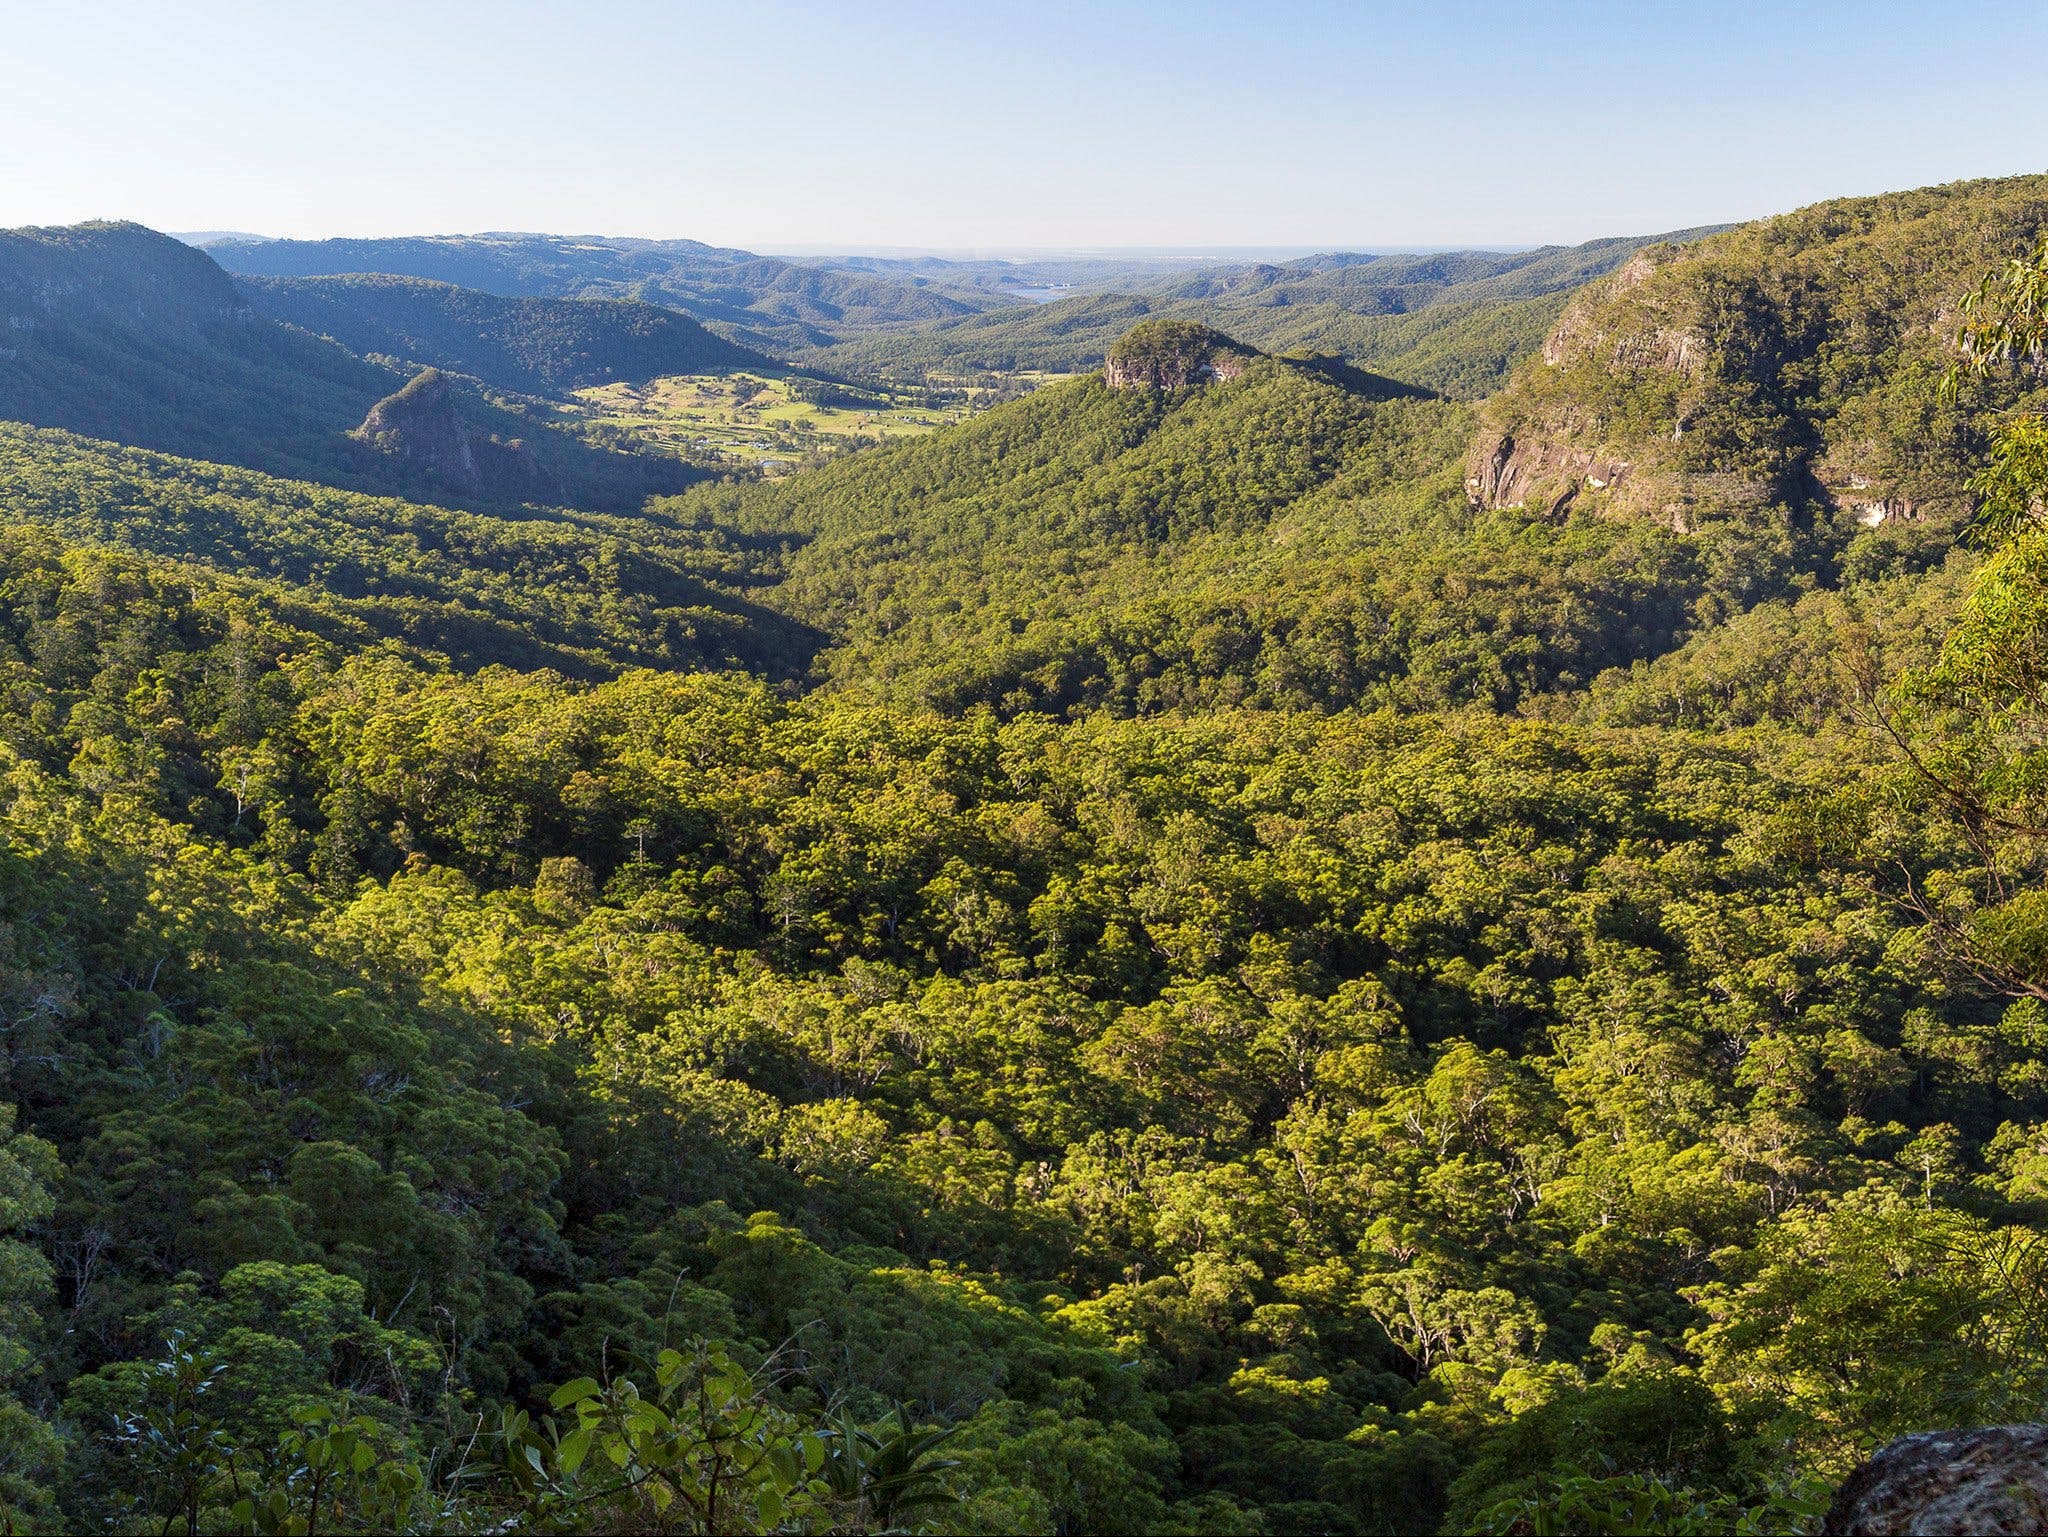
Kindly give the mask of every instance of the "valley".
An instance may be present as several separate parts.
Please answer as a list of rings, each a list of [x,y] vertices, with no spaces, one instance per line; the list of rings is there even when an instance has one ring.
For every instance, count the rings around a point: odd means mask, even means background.
[[[786,473],[805,461],[922,434],[960,422],[1003,395],[1015,395],[1039,386],[1053,376],[1038,374],[1010,375],[991,385],[933,376],[921,388],[851,385],[796,373],[738,373],[663,376],[642,383],[589,386],[576,392],[572,416],[604,441],[628,441],[666,451],[694,462],[744,464],[771,474]]]
[[[1894,1436],[2038,1417],[2048,1383],[2048,898],[2048,603],[2048,175],[1830,200],[1755,221],[1553,246],[1243,261],[769,256],[691,241],[521,234],[184,243],[130,222],[28,227],[0,235],[0,1527],[92,1531],[1291,1533],[1812,1531],[1855,1468]]]

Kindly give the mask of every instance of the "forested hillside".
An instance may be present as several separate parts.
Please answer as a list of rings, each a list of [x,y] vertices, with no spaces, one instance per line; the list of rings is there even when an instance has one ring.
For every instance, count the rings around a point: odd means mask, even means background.
[[[0,423],[0,520],[45,542],[128,551],[225,579],[254,578],[274,602],[284,593],[300,611],[347,618],[353,630],[406,642],[470,670],[492,662],[601,675],[629,665],[699,666],[746,665],[772,676],[799,669],[808,653],[805,631],[749,606],[740,593],[759,581],[760,543],[650,517],[626,519],[595,514],[510,518],[407,503]]]
[[[1575,496],[1685,522],[1723,510],[1774,506],[1838,508],[1870,521],[1929,517],[1951,528],[1970,510],[1964,483],[1983,451],[1988,407],[2026,403],[1974,383],[1970,398],[1942,405],[1934,387],[1950,362],[1959,306],[1980,276],[2028,245],[2048,219],[2048,177],[2025,177],[1827,203],[1721,234],[1687,249],[1652,249],[1574,299],[1541,350],[1490,405],[1471,467],[1476,495],[1490,505],[1554,506]]]
[[[216,263],[173,238],[130,224],[87,224],[67,228],[0,231],[0,308],[5,310],[7,344],[0,347],[0,417],[298,478],[427,498],[465,495],[478,487],[373,450],[351,436],[373,405],[405,383],[406,372],[365,359],[336,342],[260,315]],[[642,459],[600,449],[529,412],[465,392],[459,408],[467,427],[482,439],[515,444],[536,468],[533,499],[630,510],[651,492],[678,490],[697,476],[673,459]],[[441,340],[475,358],[488,343],[482,334],[458,344],[444,327]]]
[[[1563,707],[1603,671],[1649,661],[1759,603],[1787,603],[1850,578],[1876,602],[1902,601],[1914,575],[1941,560],[1948,539],[1911,523],[1868,532],[1850,517],[1720,519],[1684,536],[1645,520],[1541,520],[1472,506],[1461,479],[1474,413],[1339,367],[1256,356],[1236,378],[1178,390],[1112,388],[1097,376],[1049,387],[956,430],[783,481],[741,488],[709,487],[668,505],[675,516],[751,529],[789,542],[770,602],[836,638],[819,669],[842,687],[877,687],[939,707],[1137,713],[1250,703],[1287,708]],[[1151,321],[1123,342],[1130,349],[1161,324]]]
[[[627,513],[406,501],[17,424],[0,426],[0,1520],[16,1529],[106,1531],[1293,1533],[1803,1530],[1857,1459],[1896,1433],[2037,1416],[2048,1384],[2048,906],[2043,906],[2048,430],[2030,412],[2048,339],[2048,207],[2026,180],[1827,205],[1652,256],[1564,303],[1536,361],[1481,404],[1168,317],[1107,343],[1107,366],[951,426],[769,481],[707,484]],[[1570,465],[1575,494],[1504,496],[1479,473],[1508,439]],[[83,399],[119,400],[149,326],[105,355],[72,349]],[[1548,298],[1437,306],[1472,338],[1523,334]],[[1469,382],[1417,310],[1382,335]],[[1886,516],[1824,490],[1851,463]]]
[[[502,389],[552,395],[610,381],[642,382],[659,376],[769,366],[766,357],[721,338],[674,311],[626,301],[507,298],[439,283],[383,276],[247,280],[240,287],[260,314],[338,341],[357,354],[379,354],[474,376]]]

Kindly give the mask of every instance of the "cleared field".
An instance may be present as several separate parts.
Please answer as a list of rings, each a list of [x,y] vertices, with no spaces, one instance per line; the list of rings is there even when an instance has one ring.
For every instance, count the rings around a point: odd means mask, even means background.
[[[1052,376],[1017,376],[998,384],[937,381],[929,389],[841,385],[793,374],[738,373],[722,375],[678,375],[638,384],[612,384],[576,391],[573,412],[595,438],[630,440],[700,462],[754,465],[772,474],[796,468],[803,461],[928,432],[963,419],[997,401],[1028,391]]]

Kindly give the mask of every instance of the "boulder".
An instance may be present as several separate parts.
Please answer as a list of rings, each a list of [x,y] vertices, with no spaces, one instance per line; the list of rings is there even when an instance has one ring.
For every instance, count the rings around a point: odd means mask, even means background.
[[[2030,1534],[2048,1531],[2048,1425],[2024,1424],[1908,1435],[1882,1448],[1843,1482],[1821,1528],[1842,1537],[1876,1537],[1881,1534]]]

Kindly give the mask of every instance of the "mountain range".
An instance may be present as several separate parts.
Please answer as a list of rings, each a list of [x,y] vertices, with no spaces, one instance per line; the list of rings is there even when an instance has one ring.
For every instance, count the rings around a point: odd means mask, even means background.
[[[241,276],[277,278],[367,274],[414,277],[511,297],[613,298],[662,305],[720,327],[729,339],[755,347],[820,346],[862,329],[956,318],[1015,301],[976,290],[832,271],[698,242],[502,234],[382,239],[227,241],[210,243],[205,250],[223,269]]]

